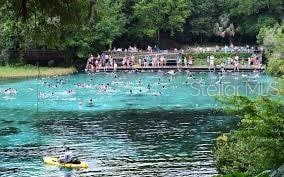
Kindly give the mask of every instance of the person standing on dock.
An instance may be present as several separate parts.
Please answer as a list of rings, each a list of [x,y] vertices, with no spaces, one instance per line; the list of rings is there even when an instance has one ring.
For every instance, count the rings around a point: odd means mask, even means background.
[[[165,57],[162,55],[160,58],[160,62],[161,66],[165,66],[166,65],[165,62]]]
[[[177,66],[178,69],[179,67],[182,63],[182,54],[180,52],[177,56],[176,60]]]
[[[115,60],[113,66],[113,71],[116,72],[117,70],[117,64]]]
[[[193,63],[193,59],[191,54],[189,54],[188,59],[188,64],[190,67]]]
[[[143,66],[146,67],[148,66],[147,61],[147,56],[144,56],[143,60],[144,62]]]
[[[213,55],[210,55],[209,60],[209,71],[211,71],[211,68],[214,68],[214,59],[215,59]]]
[[[187,68],[187,63],[188,65],[187,61],[188,63],[186,56],[184,56],[184,60],[183,60],[185,68],[186,66]]]
[[[235,59],[234,62],[234,72],[238,71],[239,73],[239,61]]]

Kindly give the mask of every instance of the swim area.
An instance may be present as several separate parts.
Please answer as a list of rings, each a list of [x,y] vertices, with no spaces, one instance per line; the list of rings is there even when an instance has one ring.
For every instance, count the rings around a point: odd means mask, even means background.
[[[212,150],[216,138],[223,132],[228,132],[236,128],[239,118],[227,116],[220,110],[221,106],[215,98],[217,96],[246,95],[252,97],[269,94],[277,88],[277,81],[264,73],[227,73],[223,75],[216,73],[192,73],[186,72],[168,73],[164,72],[146,73],[120,73],[97,73],[90,75],[84,73],[66,76],[17,80],[10,80],[0,81],[0,176],[7,177],[19,176],[23,177],[34,176],[133,176],[211,176],[217,173],[212,155]],[[69,146],[75,155],[89,164],[89,169],[76,170],[44,165],[42,161],[42,156],[55,156],[61,154],[63,145]],[[89,99],[93,99],[93,106],[88,105]]]

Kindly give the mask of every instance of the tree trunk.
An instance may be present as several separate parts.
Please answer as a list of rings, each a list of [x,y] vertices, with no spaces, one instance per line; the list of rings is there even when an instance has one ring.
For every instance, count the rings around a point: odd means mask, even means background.
[[[109,49],[112,49],[112,43],[113,42],[109,43]]]
[[[157,34],[157,40],[156,38],[158,44],[160,41],[160,31],[158,29]]]
[[[94,15],[94,8],[96,1],[94,0],[89,0],[89,7],[88,18],[88,22],[91,23],[93,19]]]
[[[230,35],[229,40],[229,44],[230,46],[234,46],[233,43],[233,39]]]

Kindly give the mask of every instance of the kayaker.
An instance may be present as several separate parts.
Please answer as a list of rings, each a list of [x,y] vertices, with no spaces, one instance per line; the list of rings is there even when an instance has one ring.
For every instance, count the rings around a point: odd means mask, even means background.
[[[62,163],[72,163],[74,159],[73,154],[69,147],[66,147],[65,150],[64,156],[60,157],[59,162]]]

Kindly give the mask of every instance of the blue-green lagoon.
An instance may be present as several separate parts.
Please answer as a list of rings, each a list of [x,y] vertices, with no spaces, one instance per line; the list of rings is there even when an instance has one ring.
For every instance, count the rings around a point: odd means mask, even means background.
[[[222,106],[215,100],[215,96],[240,94],[251,96],[265,95],[276,89],[277,83],[270,77],[265,74],[251,73],[228,73],[223,76],[212,73],[177,73],[173,75],[161,72],[149,73],[132,73],[117,73],[79,74],[59,77],[32,79],[13,81],[0,81],[0,176],[19,176],[23,177],[30,176],[166,176],[211,176],[217,173],[211,151],[217,137],[223,132],[228,132],[237,127],[238,118],[228,116],[218,109]],[[75,170],[56,167],[42,164],[42,156],[60,155],[63,145],[68,145],[79,158],[89,163],[90,168],[86,170]],[[94,101],[94,106],[87,106],[90,99]],[[8,92],[9,88],[15,89],[16,93]]]

